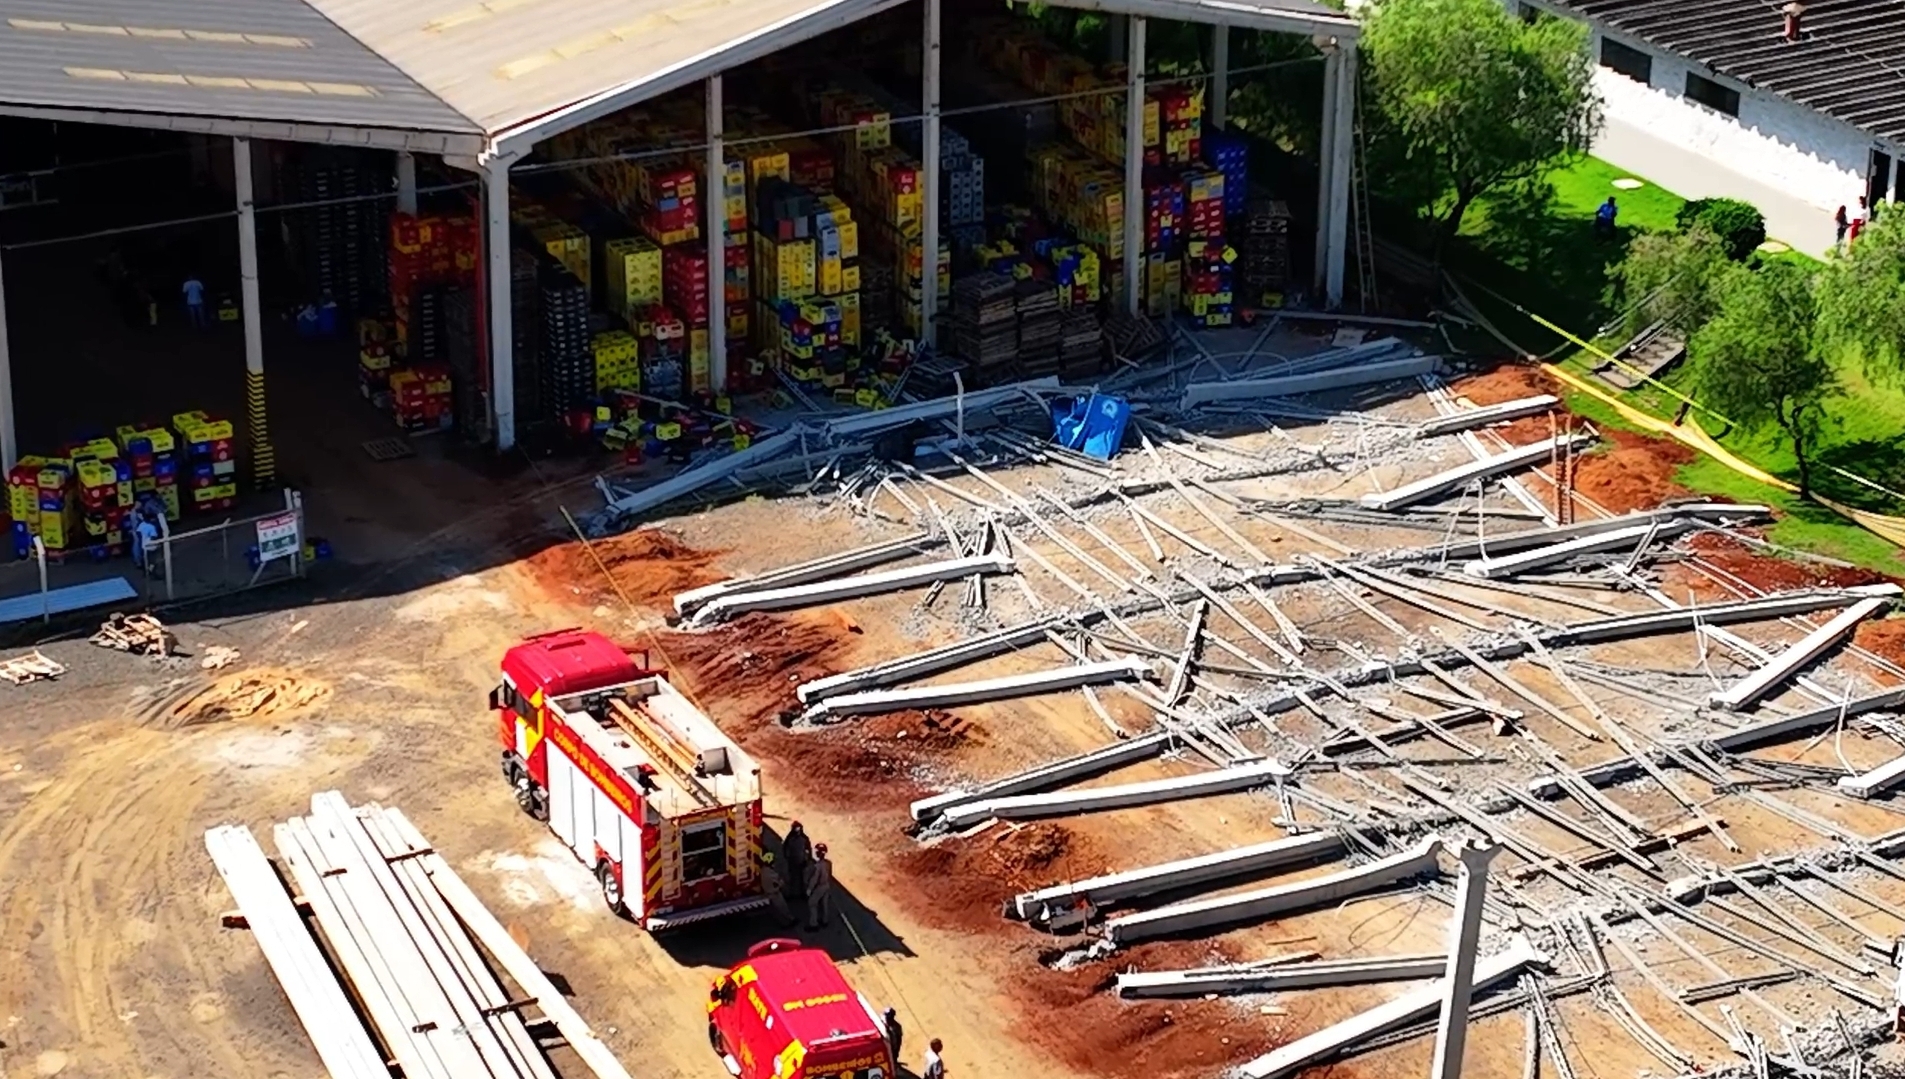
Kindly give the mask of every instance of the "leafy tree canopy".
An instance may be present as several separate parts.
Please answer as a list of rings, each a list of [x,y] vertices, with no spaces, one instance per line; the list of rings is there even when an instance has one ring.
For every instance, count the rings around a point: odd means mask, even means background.
[[[1829,345],[1859,354],[1873,373],[1896,380],[1905,379],[1905,209],[1895,207],[1872,223],[1847,251],[1828,262],[1821,288],[1821,333]]]
[[[1613,270],[1618,294],[1627,300],[1626,333],[1630,337],[1659,321],[1686,337],[1695,333],[1717,314],[1721,279],[1741,268],[1730,259],[1725,242],[1698,223],[1684,232],[1642,234],[1633,240],[1623,261]]]

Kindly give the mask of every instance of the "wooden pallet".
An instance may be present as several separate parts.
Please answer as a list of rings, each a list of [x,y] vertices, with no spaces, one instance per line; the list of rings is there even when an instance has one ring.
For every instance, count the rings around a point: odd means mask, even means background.
[[[0,677],[16,685],[20,685],[44,679],[54,679],[65,673],[66,667],[36,650],[26,655],[0,661]]]

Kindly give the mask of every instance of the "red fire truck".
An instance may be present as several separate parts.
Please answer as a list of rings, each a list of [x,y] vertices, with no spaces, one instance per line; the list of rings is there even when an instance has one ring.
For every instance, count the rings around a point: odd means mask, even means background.
[[[799,940],[780,938],[754,945],[746,960],[715,980],[708,1003],[710,1041],[732,1076],[749,1079],[897,1079],[897,1069],[873,1005],[849,986],[824,949],[804,947]]]
[[[759,766],[656,670],[599,634],[569,628],[528,638],[504,653],[501,682],[490,694],[490,707],[498,712],[503,771],[522,809],[548,826],[595,873],[609,907],[653,931],[764,908],[761,867],[762,804]]]

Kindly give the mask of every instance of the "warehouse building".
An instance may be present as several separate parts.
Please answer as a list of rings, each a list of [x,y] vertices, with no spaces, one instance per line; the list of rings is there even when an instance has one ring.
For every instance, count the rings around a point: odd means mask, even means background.
[[[979,198],[946,163],[964,166],[976,149],[944,118],[946,96],[984,81],[962,0],[314,0],[0,0],[0,123],[37,125],[64,145],[81,130],[107,133],[131,151],[89,163],[97,187],[109,173],[125,205],[164,187],[223,232],[167,265],[188,278],[235,246],[238,266],[224,318],[242,325],[244,399],[231,441],[249,448],[248,472],[268,484],[275,466],[270,417],[283,402],[282,366],[267,362],[277,316],[266,305],[275,258],[306,263],[299,297],[337,304],[353,351],[379,352],[350,321],[382,293],[411,352],[426,316],[462,326],[431,346],[463,358],[442,378],[366,368],[363,394],[420,423],[454,422],[463,438],[506,452],[528,425],[567,405],[551,395],[599,392],[593,358],[582,375],[561,367],[558,352],[600,350],[602,314],[634,322],[633,266],[661,246],[694,284],[666,300],[694,312],[678,329],[643,323],[643,350],[675,331],[694,340],[671,397],[754,388],[737,369],[774,312],[745,280],[787,268],[774,251],[821,228],[820,276],[834,266],[824,246],[846,220],[897,258],[895,334],[951,344],[960,303],[919,299],[948,286],[919,253],[953,248],[998,257],[971,223]],[[1350,202],[1356,23],[1314,0],[1079,0],[1058,4],[1108,16],[1123,66],[1108,84],[1099,65],[1051,62],[1036,44],[1014,87],[1023,100],[1062,108],[1066,136],[1097,149],[1051,163],[1066,185],[1148,195],[1098,203],[1091,221],[1063,220],[1066,241],[1102,253],[1103,309],[1159,313],[1156,196],[1145,168],[1196,163],[1195,140],[1172,147],[1175,107],[1146,76],[1147,23],[1163,20],[1207,26],[1208,118],[1213,132],[1224,127],[1232,29],[1301,35],[1320,44],[1324,104],[1313,287],[1330,304],[1342,302]],[[10,293],[17,323],[40,317],[46,291],[61,287],[29,254],[73,237],[12,226],[57,203],[46,171],[0,159],[0,173],[11,172],[0,221],[0,457],[10,474],[24,451],[15,392],[28,393],[42,443],[79,425],[126,434],[122,415],[71,416],[87,395],[25,388],[5,328]],[[744,147],[845,138],[850,145],[837,199],[832,177],[755,176]],[[821,86],[805,53],[854,34],[873,53],[904,53],[882,89],[848,76]],[[907,156],[887,141],[938,167],[908,172],[898,210],[853,198]],[[178,305],[177,277],[132,292],[158,318]],[[457,282],[445,291],[382,292],[384,275],[417,283],[438,274]],[[606,216],[627,233],[618,247],[576,222]],[[573,190],[549,192],[556,176],[589,194],[592,208],[564,217]],[[801,85],[801,101],[776,110],[782,77]],[[697,183],[699,200],[646,186]],[[120,275],[118,244],[109,238],[104,273]],[[549,271],[567,269],[570,292],[551,292]],[[602,364],[638,366],[634,345]],[[8,140],[15,153],[48,140],[37,136]],[[565,303],[576,308],[560,333],[550,328]],[[770,201],[778,236],[757,219]],[[1184,270],[1171,254],[1172,300]],[[666,129],[666,145],[639,139]]]

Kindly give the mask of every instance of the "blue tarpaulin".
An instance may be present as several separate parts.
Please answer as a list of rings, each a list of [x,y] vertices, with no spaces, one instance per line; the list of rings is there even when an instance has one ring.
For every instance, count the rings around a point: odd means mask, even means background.
[[[1094,393],[1088,398],[1061,399],[1053,403],[1054,439],[1058,444],[1098,459],[1108,460],[1118,452],[1130,415],[1130,405],[1122,398]]]

